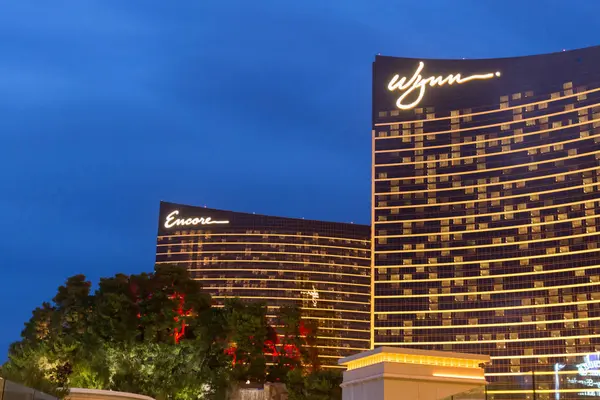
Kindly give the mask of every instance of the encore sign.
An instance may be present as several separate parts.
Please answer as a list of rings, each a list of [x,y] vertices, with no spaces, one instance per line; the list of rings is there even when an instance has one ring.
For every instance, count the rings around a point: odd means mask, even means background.
[[[176,210],[169,214],[166,218],[164,225],[165,228],[170,228],[176,226],[191,226],[200,225],[223,224],[228,224],[230,221],[216,221],[209,217],[202,217],[186,218],[176,218],[180,211]]]
[[[397,107],[402,110],[406,110],[414,108],[424,97],[427,84],[431,87],[442,86],[446,84],[451,85],[455,83],[462,84],[474,80],[485,80],[500,76],[500,72],[481,74],[462,77],[460,73],[455,75],[451,74],[446,77],[438,76],[432,76],[425,78],[420,74],[424,67],[424,62],[419,62],[418,68],[410,79],[405,76],[401,78],[399,75],[395,75],[388,84],[388,90],[392,92],[396,90],[403,92],[396,102]],[[411,103],[406,104],[406,98],[416,91],[418,93],[416,99]]]

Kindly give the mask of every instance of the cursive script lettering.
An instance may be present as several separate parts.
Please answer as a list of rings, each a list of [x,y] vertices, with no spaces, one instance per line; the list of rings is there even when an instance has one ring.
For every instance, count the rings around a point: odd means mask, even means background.
[[[319,298],[319,293],[318,293],[313,284],[312,291],[302,291],[301,294],[310,296],[312,299],[313,306],[316,307],[317,305],[317,301]]]
[[[580,364],[575,365],[577,366],[578,372],[581,376],[600,376],[600,371],[598,370],[600,367],[600,360],[589,360],[585,362]]]
[[[398,99],[396,104],[399,109],[406,110],[410,109],[416,106],[424,97],[427,84],[431,87],[442,86],[446,84],[451,85],[455,83],[462,84],[472,80],[483,80],[501,76],[499,72],[468,76],[463,78],[460,74],[453,75],[451,74],[446,77],[438,76],[431,76],[427,78],[423,78],[420,74],[424,67],[424,63],[420,62],[418,68],[410,79],[405,76],[401,78],[396,74],[390,81],[388,85],[388,90],[392,91],[397,90],[404,92]],[[417,98],[411,103],[405,105],[405,101],[413,92],[417,92]]]
[[[174,226],[189,226],[200,225],[223,224],[228,224],[230,221],[216,221],[209,217],[202,217],[186,218],[176,218],[177,215],[179,215],[179,211],[175,210],[167,216],[164,224],[165,228],[170,228]]]

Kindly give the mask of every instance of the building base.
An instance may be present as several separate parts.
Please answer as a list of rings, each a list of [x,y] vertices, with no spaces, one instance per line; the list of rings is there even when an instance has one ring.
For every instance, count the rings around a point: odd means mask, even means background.
[[[398,398],[416,400],[440,400],[478,389],[483,393],[486,384],[483,365],[490,362],[490,356],[434,351],[426,351],[388,347],[382,347],[339,360],[339,364],[348,367],[344,374],[342,386],[343,400],[389,400]]]

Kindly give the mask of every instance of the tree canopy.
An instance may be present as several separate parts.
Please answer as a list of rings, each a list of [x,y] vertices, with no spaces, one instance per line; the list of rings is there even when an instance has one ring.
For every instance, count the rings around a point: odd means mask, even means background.
[[[10,347],[8,361],[1,367],[0,374],[6,378],[39,390],[62,397],[70,387],[89,388],[122,391],[144,394],[159,399],[226,399],[234,385],[248,381],[262,383],[267,381],[293,383],[297,399],[308,398],[328,387],[319,368],[315,341],[317,326],[303,321],[300,309],[296,307],[282,307],[278,314],[277,329],[269,324],[266,305],[261,303],[244,303],[237,299],[227,300],[223,306],[211,305],[211,299],[202,289],[198,281],[192,280],[184,268],[168,265],[159,265],[154,273],[134,275],[119,274],[101,280],[93,293],[91,284],[82,274],[71,277],[58,289],[55,297],[34,310],[22,333],[22,339]]]

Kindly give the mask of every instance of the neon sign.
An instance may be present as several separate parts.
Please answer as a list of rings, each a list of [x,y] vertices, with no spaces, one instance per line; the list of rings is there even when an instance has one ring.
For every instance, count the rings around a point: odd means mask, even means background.
[[[313,306],[316,307],[317,305],[317,301],[319,298],[319,294],[316,290],[316,289],[313,284],[312,291],[302,291],[301,294],[310,296],[312,299]]]
[[[560,399],[560,387],[565,385],[565,389],[572,388],[576,388],[578,396],[597,397],[600,395],[600,365],[600,353],[586,355],[581,363],[567,365],[560,363],[555,364],[554,368],[555,376],[555,400]],[[561,382],[560,373],[562,370],[571,372]]]
[[[455,75],[451,74],[446,77],[438,76],[431,76],[424,79],[420,74],[424,67],[424,63],[419,61],[419,66],[411,78],[408,81],[406,76],[402,77],[395,75],[388,84],[388,91],[398,90],[404,93],[397,99],[396,106],[402,110],[407,110],[415,107],[424,97],[427,84],[431,87],[442,86],[446,84],[451,85],[455,83],[462,84],[474,80],[485,80],[500,76],[500,72],[480,74],[468,76],[463,78],[460,73]],[[416,90],[418,93],[417,98],[411,103],[405,104],[406,98]]]
[[[585,362],[580,364],[576,365],[578,372],[581,376],[596,376],[596,377],[600,376],[600,370],[598,370],[600,367],[600,359],[595,359],[587,355],[585,358]]]
[[[200,225],[223,224],[228,224],[230,221],[218,221],[214,220],[210,217],[202,217],[186,218],[176,218],[177,214],[178,216],[180,211],[176,210],[169,214],[166,218],[164,225],[165,228],[170,228],[174,226],[191,226]]]

